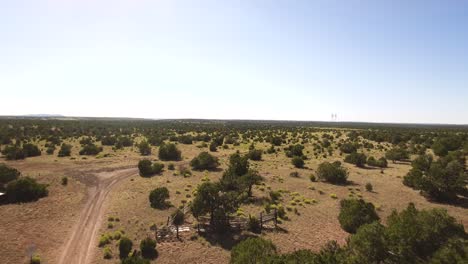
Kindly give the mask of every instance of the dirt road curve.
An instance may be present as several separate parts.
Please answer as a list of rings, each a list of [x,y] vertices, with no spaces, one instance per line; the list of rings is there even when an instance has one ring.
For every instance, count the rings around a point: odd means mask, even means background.
[[[85,205],[80,215],[78,222],[74,227],[70,237],[65,246],[58,262],[60,264],[86,264],[90,262],[92,258],[93,247],[95,247],[97,234],[99,228],[104,214],[103,206],[107,196],[115,184],[133,175],[137,175],[137,169],[133,168],[127,169],[119,170],[97,174],[98,180],[96,186],[90,188],[88,197]]]

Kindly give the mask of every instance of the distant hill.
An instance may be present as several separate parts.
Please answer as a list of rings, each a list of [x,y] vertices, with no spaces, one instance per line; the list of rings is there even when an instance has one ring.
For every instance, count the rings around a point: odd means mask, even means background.
[[[48,118],[61,118],[65,117],[65,116],[57,114],[27,114],[29,115],[24,115],[24,117],[31,117]]]

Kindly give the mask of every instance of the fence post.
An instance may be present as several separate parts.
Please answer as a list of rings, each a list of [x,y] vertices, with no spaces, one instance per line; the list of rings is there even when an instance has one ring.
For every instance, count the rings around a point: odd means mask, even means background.
[[[155,228],[155,240],[158,241],[158,229],[156,225]]]
[[[263,229],[263,212],[261,212],[260,215],[260,227],[262,231]]]
[[[277,227],[277,210],[275,207],[274,212],[274,216],[275,230]]]

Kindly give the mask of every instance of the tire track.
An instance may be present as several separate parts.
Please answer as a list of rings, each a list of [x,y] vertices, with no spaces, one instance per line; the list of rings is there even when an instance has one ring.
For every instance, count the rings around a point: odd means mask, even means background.
[[[137,169],[133,168],[126,169],[108,172],[103,175],[98,175],[97,185],[89,188],[87,201],[80,214],[78,222],[74,227],[70,236],[62,251],[58,264],[86,264],[92,260],[92,256],[94,252],[93,248],[96,247],[96,240],[97,233],[101,224],[104,212],[104,203],[113,186],[123,180],[137,174]]]

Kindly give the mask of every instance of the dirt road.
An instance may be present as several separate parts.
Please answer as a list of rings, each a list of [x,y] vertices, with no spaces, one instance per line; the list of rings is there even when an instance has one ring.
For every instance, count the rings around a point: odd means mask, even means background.
[[[69,239],[64,247],[58,263],[61,264],[87,264],[92,258],[93,248],[96,247],[96,239],[98,230],[101,224],[104,212],[104,203],[113,186],[119,182],[132,176],[138,173],[136,168],[129,169],[125,169],[108,172],[103,172],[96,174],[97,178],[97,182],[95,186],[89,188],[88,198],[77,223],[74,227]]]

